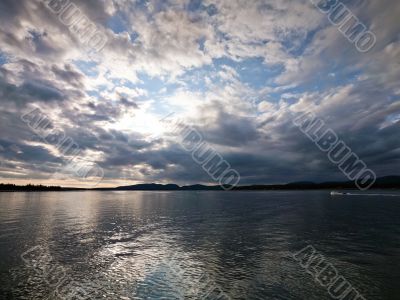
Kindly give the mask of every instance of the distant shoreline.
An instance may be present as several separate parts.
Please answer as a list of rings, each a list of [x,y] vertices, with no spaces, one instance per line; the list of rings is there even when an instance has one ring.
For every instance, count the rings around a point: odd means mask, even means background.
[[[264,189],[246,189],[234,190],[226,191],[221,189],[221,190],[206,189],[202,190],[127,190],[105,189],[79,189],[45,190],[0,190],[0,193],[49,193],[60,192],[64,193],[81,192],[236,192],[234,193],[243,192],[292,192],[299,191],[297,192],[306,191],[327,191],[325,192],[334,191],[360,191],[356,188],[350,189],[342,189],[338,188],[334,189],[324,189]],[[362,192],[366,193],[369,191],[399,191],[400,193],[400,188],[373,188]]]
[[[88,191],[224,191],[224,189],[220,186],[193,185],[187,186],[179,186],[175,184],[169,184],[165,185],[152,183],[154,184],[141,184],[129,186],[124,186],[112,188],[94,188],[90,189],[80,188],[69,188],[57,186],[30,185],[22,186],[11,184],[0,184],[0,192],[65,192]],[[353,182],[348,181],[346,182],[326,182],[322,183],[304,182],[291,183],[287,184],[269,185],[254,185],[240,186],[232,188],[232,191],[296,191],[319,190],[357,190],[357,188]],[[389,176],[379,178],[370,190],[375,190],[379,189],[384,190],[400,190],[400,176]]]

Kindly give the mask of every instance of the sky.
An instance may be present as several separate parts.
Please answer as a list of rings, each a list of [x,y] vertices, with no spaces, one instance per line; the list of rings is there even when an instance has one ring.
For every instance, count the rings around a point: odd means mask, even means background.
[[[240,184],[269,184],[304,181],[348,180],[337,168],[292,122],[296,117],[307,112],[316,113],[378,176],[399,175],[400,159],[399,125],[400,121],[400,2],[396,0],[355,0],[342,2],[376,37],[376,45],[368,52],[361,52],[328,20],[328,15],[322,12],[309,0],[77,0],[71,1],[108,41],[102,49],[93,50],[41,0],[0,0],[0,182],[22,184],[26,183],[71,186],[84,186],[89,183],[68,171],[72,156],[43,138],[22,117],[37,108],[51,121],[49,126],[79,146],[79,160],[99,166],[105,176],[96,186],[115,186],[141,183],[214,184],[213,180],[180,144],[180,137],[162,121],[166,116],[183,122],[201,133],[205,142],[216,150],[241,176]]]

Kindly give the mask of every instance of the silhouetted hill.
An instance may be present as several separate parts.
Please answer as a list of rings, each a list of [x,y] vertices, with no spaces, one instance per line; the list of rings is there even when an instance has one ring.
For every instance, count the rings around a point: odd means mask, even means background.
[[[346,181],[344,182],[325,182],[321,183],[307,182],[296,182],[287,184],[275,185],[257,185],[239,186],[232,189],[237,191],[244,190],[308,190],[331,189],[358,189],[353,181]],[[123,187],[118,187],[113,190],[146,190],[153,191],[157,190],[164,191],[190,191],[213,190],[224,190],[219,186],[211,186],[199,185],[201,184],[180,187],[173,184],[169,185],[149,184],[142,184]],[[400,189],[400,176],[389,176],[387,177],[378,178],[376,182],[372,188],[377,189],[382,189],[395,188]]]
[[[223,190],[221,186],[207,186],[198,184],[196,185],[184,186],[179,189],[182,190],[190,190],[194,191],[211,190]]]
[[[400,176],[388,176],[384,177],[378,178],[375,184],[375,186],[379,186],[379,188],[400,188]]]
[[[321,183],[305,182],[298,182],[281,185],[260,185],[240,186],[235,188],[234,190],[309,190],[332,189],[357,189],[357,187],[353,181],[346,181],[344,182],[325,182]],[[382,177],[377,179],[375,183],[371,189],[400,189],[400,176],[388,176],[386,177]]]

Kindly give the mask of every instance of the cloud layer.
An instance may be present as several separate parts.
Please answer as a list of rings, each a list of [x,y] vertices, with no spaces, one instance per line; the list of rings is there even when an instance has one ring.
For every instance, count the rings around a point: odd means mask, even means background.
[[[84,183],[77,177],[54,178],[68,163],[68,157],[42,139],[20,119],[23,113],[37,106],[51,119],[52,126],[69,137],[80,147],[80,157],[104,168],[104,186],[145,182],[212,183],[211,179],[179,145],[179,138],[159,121],[169,114],[197,129],[204,137],[242,176],[241,183],[278,183],[302,180],[341,180],[345,177],[293,124],[293,119],[301,113],[312,111],[327,123],[378,176],[398,173],[400,162],[399,126],[400,122],[400,24],[397,20],[400,13],[400,3],[394,0],[372,1],[343,1],[348,7],[378,37],[375,47],[367,53],[360,53],[310,1],[278,0],[194,0],[140,1],[112,0],[72,1],[109,40],[101,52],[93,54],[46,5],[46,1],[22,1],[0,0],[0,180],[4,182],[57,184],[78,186]]]

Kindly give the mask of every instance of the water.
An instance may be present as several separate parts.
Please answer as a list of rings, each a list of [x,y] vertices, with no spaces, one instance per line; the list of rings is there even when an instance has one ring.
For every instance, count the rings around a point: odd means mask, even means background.
[[[216,294],[224,292],[231,299],[332,299],[327,290],[317,283],[291,255],[310,244],[367,299],[400,299],[400,197],[370,196],[341,196],[331,197],[329,191],[295,192],[281,192],[75,192],[53,193],[0,193],[0,299],[217,299]],[[208,291],[215,293],[206,297]]]

